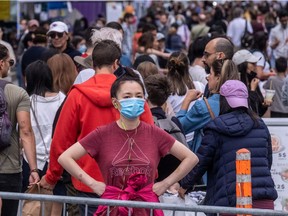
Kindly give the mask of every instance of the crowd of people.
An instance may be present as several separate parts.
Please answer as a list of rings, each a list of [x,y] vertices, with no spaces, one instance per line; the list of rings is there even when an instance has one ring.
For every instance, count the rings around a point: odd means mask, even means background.
[[[247,3],[228,1],[222,5],[210,2],[193,2],[189,3],[153,1],[143,17],[137,18],[134,8],[130,5],[124,8],[123,17],[107,23],[102,16],[92,26],[78,25],[84,20],[78,20],[73,29],[61,21],[39,23],[37,19],[21,20],[22,34],[16,47],[3,40],[0,28],[0,78],[7,77],[12,67],[17,68],[18,86],[0,79],[0,103],[4,110],[1,115],[0,141],[0,191],[25,192],[29,186],[37,183],[46,190],[53,190],[54,195],[158,202],[158,197],[173,193],[183,197],[194,189],[194,185],[207,185],[204,205],[236,207],[236,169],[235,165],[236,151],[245,147],[251,152],[252,208],[273,209],[277,194],[271,174],[272,156],[271,137],[262,117],[288,118],[288,81],[287,72],[288,50],[288,7],[276,1],[269,2]],[[101,206],[69,204],[66,209],[69,215],[84,215],[87,209],[89,215],[107,215],[107,207]],[[17,216],[19,201],[2,199],[2,216]],[[11,127],[9,146],[2,147],[3,126]],[[128,208],[111,207],[110,215],[128,215]],[[62,204],[54,202],[51,208],[51,215],[62,215]],[[150,215],[149,211],[135,208],[131,215]],[[162,210],[154,210],[154,215],[163,215]],[[5,121],[5,112],[10,121]],[[165,125],[158,123],[165,119]]]

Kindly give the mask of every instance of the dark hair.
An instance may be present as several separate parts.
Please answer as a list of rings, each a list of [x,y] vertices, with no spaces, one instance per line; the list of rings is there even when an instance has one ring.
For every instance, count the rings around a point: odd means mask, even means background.
[[[282,72],[286,72],[287,68],[287,59],[283,57],[279,57],[281,58],[276,59],[275,66],[276,70],[281,73]]]
[[[232,108],[228,103],[225,97],[221,95],[220,96],[220,110],[219,115],[222,115],[227,113],[232,112],[236,110],[242,110],[240,111],[244,112],[249,115],[254,122],[254,124],[259,125],[259,123],[258,121],[260,117],[252,110],[250,108],[242,107]]]
[[[117,93],[119,90],[122,84],[126,82],[127,81],[134,81],[138,83],[141,87],[143,91],[143,95],[145,91],[144,88],[144,86],[140,79],[139,75],[137,74],[131,69],[127,67],[121,69],[125,70],[124,71],[124,74],[115,80],[111,87],[110,92],[111,99],[112,98],[117,98]]]
[[[138,44],[139,46],[143,46],[145,49],[145,51],[150,48],[153,48],[154,38],[153,34],[149,31],[144,33],[143,33],[139,39],[138,40]]]
[[[33,44],[46,43],[47,43],[47,37],[46,35],[47,31],[46,29],[42,27],[38,27],[33,33],[32,36],[32,40]]]
[[[121,56],[121,50],[118,45],[114,41],[110,40],[103,40],[97,43],[96,43],[92,53],[93,67],[98,67],[99,69],[104,66],[108,66],[112,65],[115,61],[115,60],[119,60]]]
[[[48,65],[44,61],[38,60],[28,65],[25,71],[26,73],[26,77],[27,83],[26,90],[30,97],[33,94],[39,95],[45,97],[45,92],[50,91],[48,92],[53,92],[53,78],[52,73]]]
[[[195,87],[192,78],[189,73],[189,60],[186,54],[182,52],[173,52],[170,57],[169,57],[167,66],[168,68],[168,78],[171,83],[172,95],[176,94],[180,96],[186,95],[187,89],[195,89]]]
[[[109,27],[120,31],[124,32],[123,28],[120,23],[119,23],[115,21],[112,21],[108,23],[104,26],[107,27]]]
[[[92,26],[88,27],[85,31],[84,36],[84,38],[86,42],[87,47],[93,47],[93,44],[91,40],[91,37],[94,29],[98,29],[97,27],[93,27]]]
[[[156,74],[148,76],[145,80],[144,79],[146,89],[148,94],[148,99],[153,105],[162,106],[167,100],[171,93],[171,90],[169,82],[166,76],[165,76],[161,74]]]
[[[248,81],[247,74],[248,62],[244,62],[238,65],[237,66],[238,70],[240,73],[240,79],[247,87]]]
[[[284,17],[288,16],[288,14],[287,10],[283,9],[279,11],[278,14],[279,19],[283,18]]]
[[[144,23],[142,30],[142,33],[156,31],[154,30],[158,31],[157,30],[156,26],[150,23]]]
[[[196,58],[201,58],[203,55],[205,48],[205,47],[210,39],[208,36],[203,36],[205,37],[197,37],[194,41],[194,42],[190,44],[188,52],[188,57],[191,63],[193,63]]]
[[[125,22],[126,20],[127,19],[132,18],[135,16],[131,13],[125,13],[123,19]]]
[[[47,49],[42,53],[42,54],[40,59],[44,61],[45,62],[46,62],[52,57],[55,55],[60,53],[60,51],[58,49],[51,47]]]
[[[23,44],[25,49],[27,49],[29,47],[28,42],[32,42],[33,39],[32,36],[34,33],[33,32],[29,32],[24,36],[23,40]]]
[[[82,36],[78,35],[77,35],[73,36],[73,37],[71,41],[72,46],[73,44],[74,49],[77,49],[77,45],[82,41],[85,40]]]
[[[255,43],[254,44],[253,42],[252,49],[258,50],[262,52],[266,53],[267,43],[268,38],[268,34],[266,32],[262,31],[259,31],[254,34],[254,39]]]
[[[9,55],[9,53],[8,49],[5,45],[1,44],[0,45],[0,60],[6,59]]]
[[[145,55],[141,55],[136,58],[134,62],[133,67],[134,69],[138,69],[136,68],[143,62],[147,61],[152,63],[156,65],[153,59],[148,55],[144,54]]]

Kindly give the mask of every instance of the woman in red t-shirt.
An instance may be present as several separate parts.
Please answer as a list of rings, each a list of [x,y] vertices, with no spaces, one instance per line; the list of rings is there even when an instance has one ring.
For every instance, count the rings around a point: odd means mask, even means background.
[[[111,88],[111,92],[112,102],[115,108],[119,110],[120,114],[120,118],[115,122],[97,128],[85,137],[65,151],[59,158],[58,161],[69,173],[91,188],[97,194],[103,198],[144,201],[158,202],[158,196],[162,195],[169,187],[183,178],[198,162],[197,156],[182,144],[164,131],[153,125],[140,121],[139,117],[144,111],[144,87],[138,75],[132,74],[123,69],[123,74],[114,83]],[[173,173],[163,180],[154,184],[154,182],[157,177],[157,168],[160,158],[169,153],[173,155],[182,161],[178,167]],[[104,182],[97,181],[91,177],[77,165],[76,161],[87,153],[90,154],[97,162],[104,178]],[[110,215],[128,214],[128,208],[122,207],[112,207],[110,210]],[[137,215],[150,215],[149,210],[141,209],[133,209],[131,213]],[[99,206],[95,215],[106,215],[107,206]],[[159,210],[154,210],[154,215],[163,215],[163,212]]]

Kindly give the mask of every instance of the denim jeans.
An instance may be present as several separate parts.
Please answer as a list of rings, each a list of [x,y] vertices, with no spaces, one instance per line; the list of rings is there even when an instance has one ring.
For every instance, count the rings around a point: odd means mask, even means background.
[[[99,196],[97,194],[93,193],[89,193],[78,191],[77,190],[77,195],[78,197],[93,198],[99,198]],[[94,216],[93,215],[96,211],[98,206],[96,206],[88,205],[88,214],[86,215],[90,216]],[[84,205],[79,205],[81,216],[85,216],[85,205],[83,204]]]
[[[16,192],[20,193],[22,188],[22,173],[18,173],[14,174],[0,174],[0,191],[7,192]],[[19,200],[7,200],[3,199],[2,202],[2,216],[17,216],[18,206]]]

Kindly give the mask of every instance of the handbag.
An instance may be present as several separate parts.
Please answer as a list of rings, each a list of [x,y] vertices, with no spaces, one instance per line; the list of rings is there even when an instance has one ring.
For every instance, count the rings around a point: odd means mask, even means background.
[[[23,205],[22,212],[22,216],[38,216],[42,215],[42,205],[44,205],[44,215],[46,216],[50,216],[53,202],[43,202],[35,200],[24,200]],[[53,195],[53,191],[48,190],[40,187],[40,183],[36,183],[38,184],[33,184],[30,188],[25,191],[25,193],[34,194],[38,194]]]
[[[248,31],[247,26],[247,20],[245,20],[245,28],[243,36],[241,38],[241,47],[243,48],[247,48],[251,47],[254,42],[254,38],[253,34]]]

